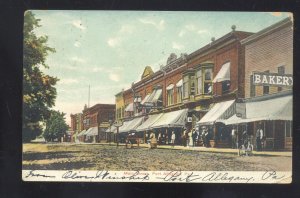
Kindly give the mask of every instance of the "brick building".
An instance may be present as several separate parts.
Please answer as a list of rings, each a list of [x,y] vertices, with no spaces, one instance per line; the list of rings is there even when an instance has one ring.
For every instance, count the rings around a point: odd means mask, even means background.
[[[114,120],[115,116],[115,111],[116,105],[112,104],[97,104],[89,108],[85,108],[83,111],[83,130],[79,135],[80,139],[83,141],[92,142],[96,142],[107,141],[107,133],[105,132],[110,126],[109,120]]]
[[[292,90],[293,82],[293,24],[291,18],[287,18],[256,33],[241,41],[245,55],[245,61],[243,62],[244,74],[244,94],[245,98],[238,99],[236,103],[236,114],[224,121],[225,124],[236,128],[240,137],[242,132],[246,131],[255,149],[260,150],[292,150],[292,114],[293,94]]]
[[[76,139],[77,135],[83,130],[83,114],[81,113],[75,113],[77,114],[72,114],[70,115],[71,119],[71,131],[73,132],[72,134],[72,138],[71,136],[72,142],[74,142],[78,140]]]
[[[176,135],[178,144],[184,130],[189,131],[193,128],[199,128],[199,125],[209,125],[212,130],[212,139],[214,139],[216,128],[214,124],[217,118],[209,123],[202,123],[196,124],[212,106],[223,101],[234,100],[239,96],[243,96],[244,92],[243,87],[239,86],[240,82],[244,82],[243,75],[244,70],[240,68],[244,57],[242,53],[240,41],[253,33],[236,31],[234,25],[231,32],[216,40],[213,38],[211,43],[188,55],[182,53],[178,58],[175,53],[170,55],[165,66],[161,66],[159,70],[155,72],[152,71],[151,67],[147,66],[144,71],[139,82],[134,83],[131,88],[122,92],[124,100],[125,111],[124,124],[120,129],[120,133],[125,134],[125,132],[143,132],[138,134],[142,137],[150,130],[155,132],[158,137],[170,137],[173,130]],[[232,112],[226,116],[228,117],[234,113]],[[169,139],[164,141],[168,143]]]

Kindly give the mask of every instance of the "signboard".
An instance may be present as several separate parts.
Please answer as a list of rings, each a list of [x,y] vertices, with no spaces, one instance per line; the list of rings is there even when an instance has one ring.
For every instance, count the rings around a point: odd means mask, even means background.
[[[290,87],[293,86],[293,76],[290,74],[286,74],[270,73],[254,72],[253,75],[253,85],[257,85],[276,86],[286,86]]]
[[[187,122],[192,122],[192,117],[187,117]]]
[[[140,109],[144,109],[142,108],[149,109],[161,109],[164,107],[160,106],[152,106],[144,105],[140,105],[136,108]]]
[[[110,127],[110,126],[109,122],[104,122],[100,123],[99,127],[102,128],[106,128]]]
[[[124,124],[120,121],[116,121],[116,123],[115,121],[113,125],[116,127],[120,127]]]

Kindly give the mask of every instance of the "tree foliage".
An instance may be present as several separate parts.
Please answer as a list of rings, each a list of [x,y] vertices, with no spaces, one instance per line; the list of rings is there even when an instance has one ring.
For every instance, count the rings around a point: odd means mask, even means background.
[[[44,137],[46,141],[52,141],[55,139],[59,139],[65,135],[68,128],[68,126],[65,121],[64,116],[65,114],[58,111],[51,111],[50,117],[46,122],[46,128],[43,134]]]
[[[24,17],[24,32],[23,55],[23,125],[22,127],[23,141],[27,142],[33,139],[42,133],[42,124],[45,120],[49,118],[50,114],[50,109],[55,103],[55,99],[57,94],[55,86],[58,80],[57,78],[44,74],[42,69],[50,68],[46,64],[46,59],[49,53],[55,52],[55,49],[47,46],[48,36],[43,36],[37,37],[34,31],[36,28],[40,27],[39,23],[40,19],[36,19],[33,13],[27,10]]]

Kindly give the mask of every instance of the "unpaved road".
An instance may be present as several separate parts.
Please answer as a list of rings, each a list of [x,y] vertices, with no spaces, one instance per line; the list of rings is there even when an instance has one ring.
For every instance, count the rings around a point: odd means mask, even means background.
[[[290,171],[292,168],[292,158],[288,157],[258,156],[242,157],[232,154],[203,152],[183,150],[159,149],[136,148],[128,149],[122,146],[119,147],[106,145],[68,144],[23,144],[23,169],[38,170],[104,170],[119,171],[117,170],[164,171],[171,170],[194,171],[263,171],[272,169],[278,171]]]

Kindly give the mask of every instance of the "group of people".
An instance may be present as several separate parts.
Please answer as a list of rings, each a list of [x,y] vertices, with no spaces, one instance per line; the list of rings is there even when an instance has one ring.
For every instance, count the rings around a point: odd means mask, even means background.
[[[257,151],[261,151],[262,150],[262,146],[264,139],[264,135],[263,130],[260,124],[258,128],[256,131],[255,135],[256,145]],[[231,144],[232,142],[232,148],[237,148],[239,144],[239,139],[236,128],[233,127],[232,130],[231,135],[232,139]],[[248,132],[246,130],[244,131],[243,131],[241,139],[240,138],[241,142],[240,144],[244,145],[246,148],[251,142]]]
[[[210,137],[209,132],[207,128],[202,128],[202,131],[200,132],[194,128],[190,130],[184,129],[184,131],[177,135],[174,130],[173,132],[172,130],[171,134],[159,132],[157,136],[156,136],[154,132],[146,133],[146,139],[148,144],[160,144],[158,145],[168,144],[174,147],[175,144],[181,145],[187,147],[185,146],[190,146],[194,147],[195,146],[202,145],[206,147],[209,147],[209,143]]]

